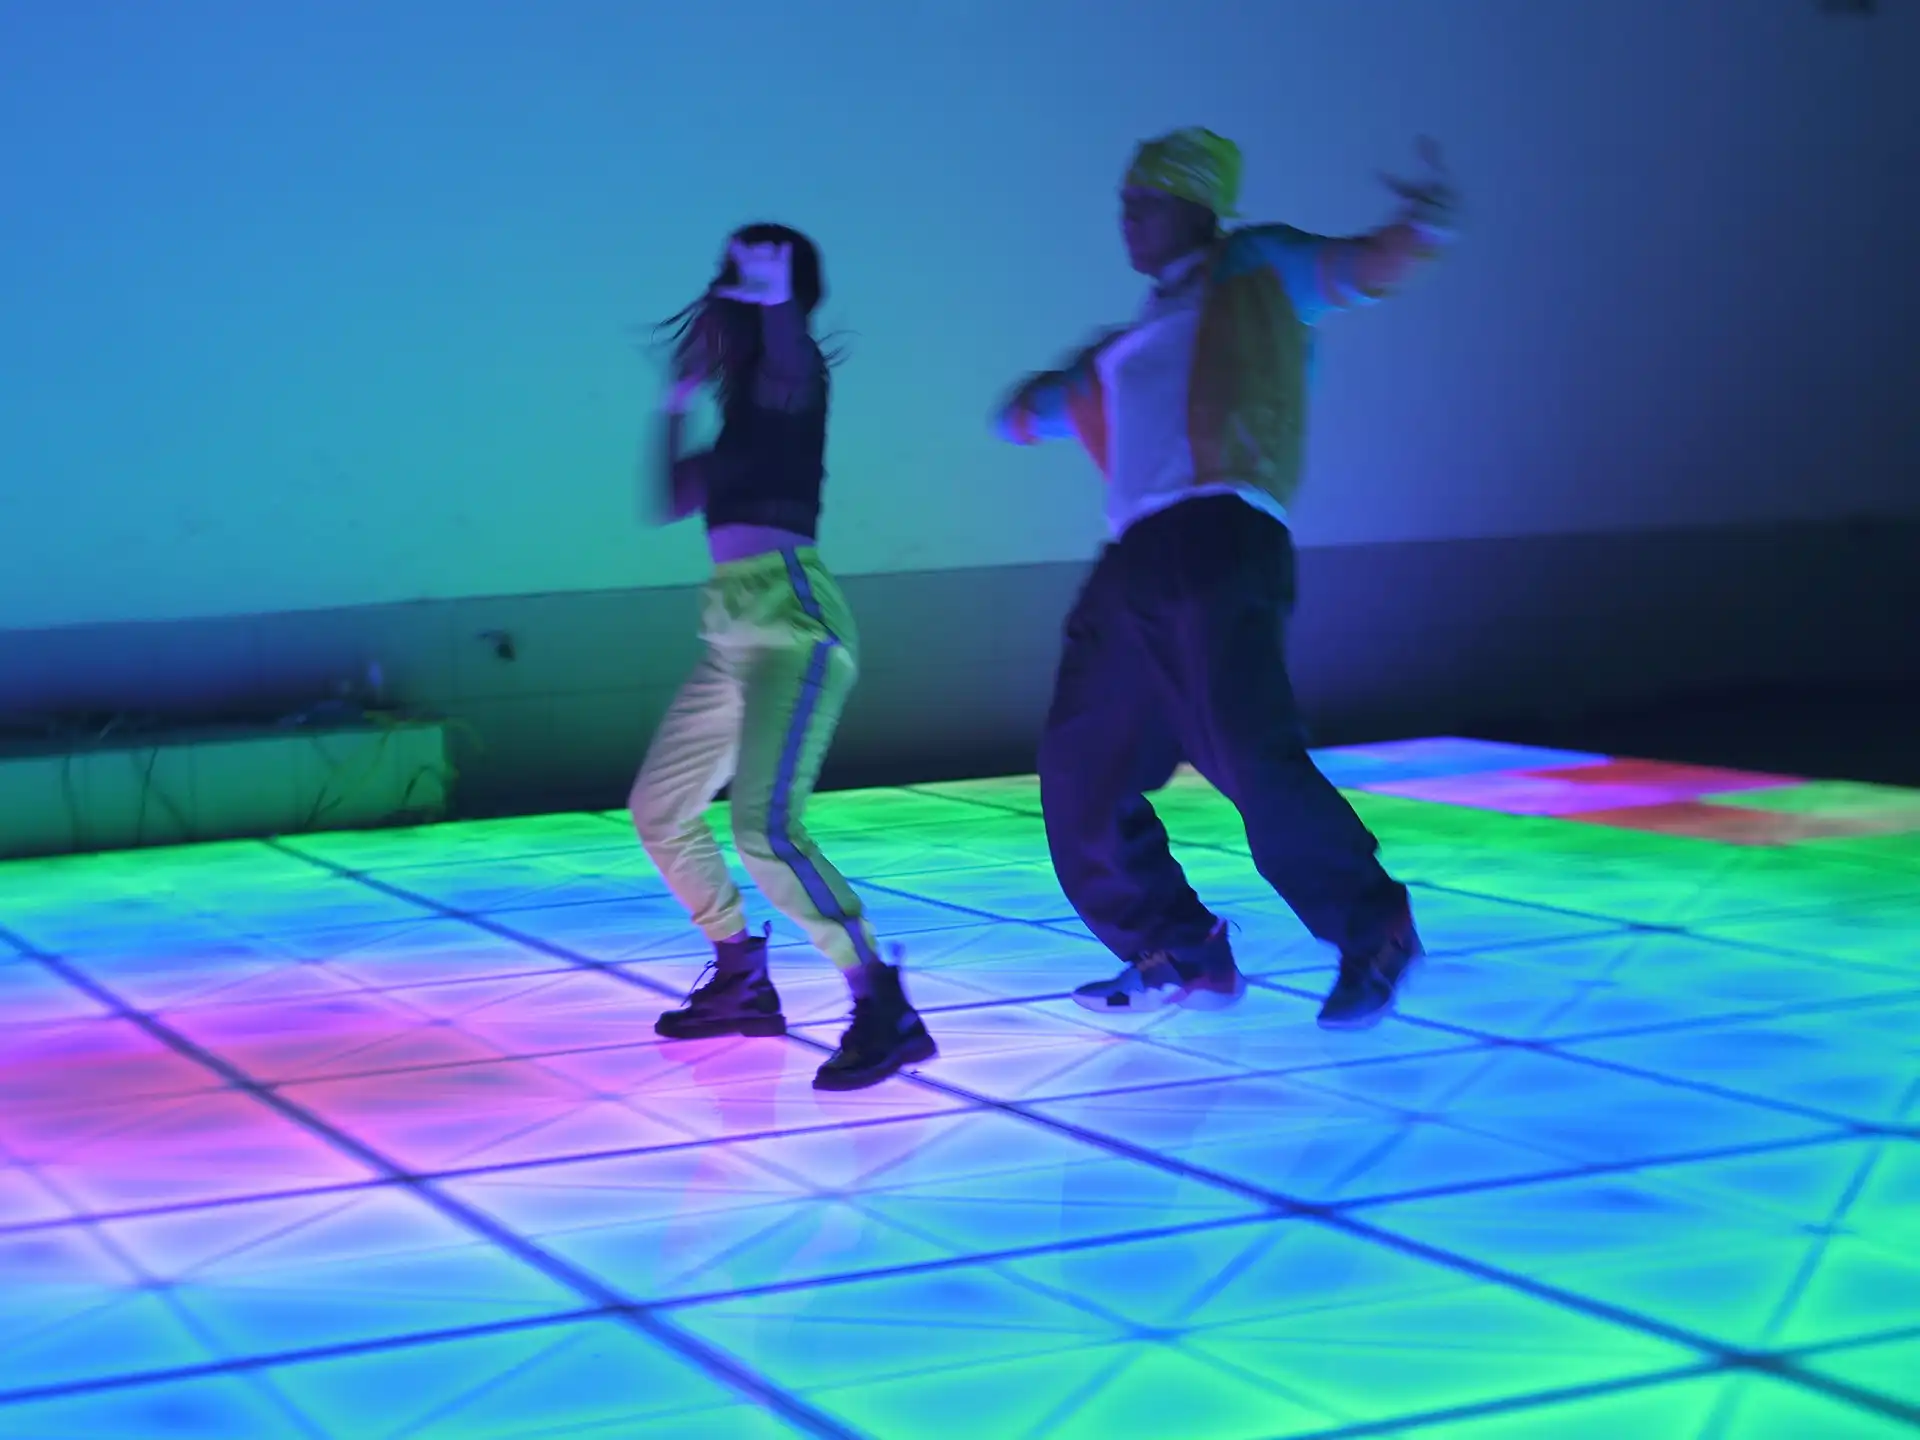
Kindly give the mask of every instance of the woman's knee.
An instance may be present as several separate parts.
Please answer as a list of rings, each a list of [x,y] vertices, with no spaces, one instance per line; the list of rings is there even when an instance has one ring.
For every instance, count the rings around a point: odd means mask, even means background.
[[[681,813],[686,807],[675,803],[673,797],[648,782],[648,777],[643,773],[634,783],[628,796],[628,808],[636,831],[643,843],[651,844],[670,840],[685,829],[691,817]]]

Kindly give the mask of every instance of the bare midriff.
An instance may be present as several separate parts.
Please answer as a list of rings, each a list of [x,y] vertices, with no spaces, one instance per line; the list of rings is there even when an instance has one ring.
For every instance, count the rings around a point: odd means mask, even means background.
[[[816,541],[811,537],[781,528],[742,524],[730,524],[711,529],[708,535],[708,544],[711,557],[716,565],[739,561],[778,551],[813,547]]]

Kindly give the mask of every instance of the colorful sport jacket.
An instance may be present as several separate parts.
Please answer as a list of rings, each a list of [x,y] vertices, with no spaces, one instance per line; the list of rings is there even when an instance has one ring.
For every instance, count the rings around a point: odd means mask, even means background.
[[[1193,460],[1192,486],[1252,486],[1286,507],[1297,489],[1304,461],[1307,386],[1312,350],[1312,328],[1327,312],[1371,304],[1383,295],[1364,292],[1348,277],[1356,242],[1314,236],[1286,225],[1242,228],[1219,239],[1205,262],[1209,269],[1188,389],[1187,433]],[[1112,333],[1074,356],[1063,368],[1035,375],[1021,385],[999,414],[997,429],[1002,438],[1020,445],[1069,436],[1079,440],[1105,477],[1109,472],[1107,400],[1098,362],[1101,352],[1127,332]]]

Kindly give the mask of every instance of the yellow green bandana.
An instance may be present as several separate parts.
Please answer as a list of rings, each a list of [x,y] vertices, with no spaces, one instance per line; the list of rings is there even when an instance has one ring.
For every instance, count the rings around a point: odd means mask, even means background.
[[[1239,194],[1242,160],[1238,145],[1202,127],[1188,127],[1140,145],[1124,180],[1127,186],[1155,190],[1205,207],[1220,217],[1232,217]]]

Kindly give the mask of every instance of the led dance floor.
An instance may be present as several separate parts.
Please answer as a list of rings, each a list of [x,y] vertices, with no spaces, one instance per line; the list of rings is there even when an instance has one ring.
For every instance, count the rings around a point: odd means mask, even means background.
[[[1111,970],[1052,882],[1031,778],[821,796],[812,828],[865,893],[944,1052],[921,1072],[855,1095],[816,1095],[810,1076],[842,1026],[844,986],[790,928],[777,928],[776,976],[797,1029],[791,1039],[659,1044],[651,1020],[694,982],[705,956],[617,815],[564,816],[0,865],[0,1428],[7,1440],[326,1437],[1129,1437],[1410,1436],[1449,1440],[1877,1437],[1914,1434],[1920,1414],[1920,793],[1436,739],[1323,754],[1411,884],[1432,957],[1395,1018],[1364,1035],[1323,1034],[1312,1022],[1333,967],[1253,873],[1232,811],[1189,776],[1158,798],[1198,889],[1242,926],[1236,946],[1256,984],[1239,1010],[1121,1022],[1081,1012],[1064,993]]]

